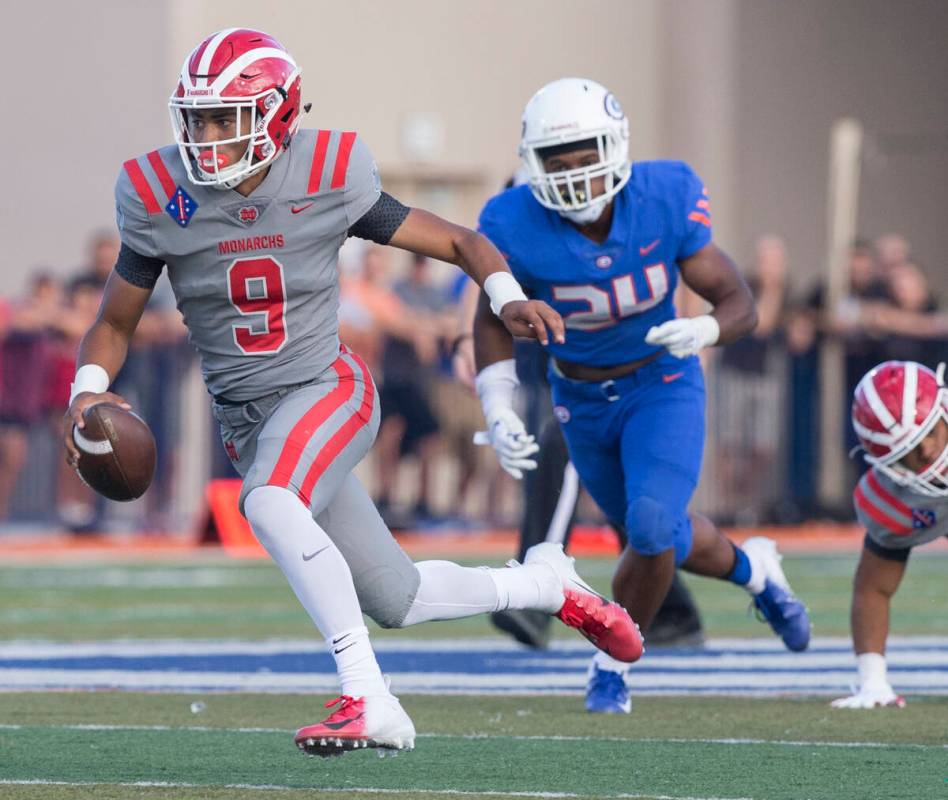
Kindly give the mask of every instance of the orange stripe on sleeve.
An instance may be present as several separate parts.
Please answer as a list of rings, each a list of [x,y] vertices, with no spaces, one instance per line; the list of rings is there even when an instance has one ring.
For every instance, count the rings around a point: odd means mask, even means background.
[[[694,211],[688,214],[688,219],[692,221],[698,222],[710,228],[711,226],[711,221],[709,217],[701,212]]]

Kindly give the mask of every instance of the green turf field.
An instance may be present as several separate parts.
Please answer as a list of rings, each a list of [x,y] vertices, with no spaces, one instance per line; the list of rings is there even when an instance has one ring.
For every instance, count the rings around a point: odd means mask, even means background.
[[[0,798],[145,797],[149,798],[389,797],[422,798],[463,792],[478,796],[762,798],[768,800],[945,797],[948,757],[943,738],[948,726],[948,707],[943,700],[917,699],[904,710],[843,714],[831,713],[824,701],[645,698],[630,717],[594,717],[577,712],[576,698],[488,698],[415,696],[402,698],[422,734],[413,753],[382,759],[367,751],[329,760],[305,757],[294,750],[287,721],[299,719],[301,707],[318,711],[316,698],[250,695],[210,697],[201,715],[190,712],[191,695],[81,694],[0,694],[0,720],[23,728],[0,730],[2,780],[38,780],[72,785],[0,785]],[[133,788],[138,783],[166,785]]]
[[[202,695],[205,709],[192,713],[193,694],[113,692],[0,692],[0,800],[136,799],[378,798],[388,800],[423,800],[427,798],[684,798],[778,800],[859,800],[948,798],[948,698],[912,696],[906,709],[853,712],[831,711],[826,698],[641,697],[630,716],[587,715],[579,697],[402,696],[420,734],[415,752],[381,760],[371,751],[329,760],[304,757],[292,746],[292,730],[321,718],[324,697],[282,694]],[[312,637],[312,628],[276,569],[267,562],[236,562],[205,554],[185,562],[32,565],[0,567],[0,639],[225,638]],[[808,601],[817,635],[846,635],[850,585],[855,556],[787,556],[785,568],[799,595]],[[913,558],[894,606],[893,630],[903,634],[946,634],[945,556],[920,553]],[[768,630],[746,614],[747,599],[731,585],[689,578],[711,636],[769,636]],[[495,635],[484,619],[414,627],[412,638]],[[579,571],[605,590],[612,561],[582,561]],[[406,636],[398,631],[376,631],[377,636]]]
[[[305,637],[312,634],[311,624],[275,566],[268,561],[240,562],[203,554],[187,561],[144,564],[115,563],[99,566],[85,563],[48,566],[13,566],[0,568],[0,638],[92,639],[130,637],[220,638]],[[786,556],[785,567],[789,580],[810,609],[815,635],[847,635],[850,584],[856,561],[855,555]],[[921,552],[914,555],[893,607],[892,629],[902,634],[948,634],[945,611],[945,579],[948,556]],[[747,612],[747,596],[728,583],[689,576],[686,580],[696,595],[709,636],[755,636],[768,634]],[[454,622],[423,625],[412,629],[412,637],[476,636],[494,633],[482,617]],[[608,591],[614,560],[581,560],[579,572],[602,591]],[[396,631],[376,631],[377,635],[403,635]]]
[[[115,563],[95,569],[88,564],[0,567],[0,638],[93,639],[129,637],[222,638],[306,637],[312,634],[312,626],[276,567],[271,562],[239,562],[207,556],[178,563],[129,564]],[[815,636],[849,634],[849,594],[856,555],[823,555],[819,556],[787,556],[784,563],[793,588],[809,607]],[[904,634],[946,633],[944,604],[948,556],[919,553],[913,557],[893,607],[892,629]],[[696,595],[709,636],[760,636],[760,624],[746,614],[747,597],[728,583],[689,576],[686,580]],[[412,629],[412,637],[475,636],[493,632],[482,617],[424,625]],[[582,560],[579,571],[603,592],[608,590],[613,560]],[[377,631],[377,635],[398,636],[398,631]]]

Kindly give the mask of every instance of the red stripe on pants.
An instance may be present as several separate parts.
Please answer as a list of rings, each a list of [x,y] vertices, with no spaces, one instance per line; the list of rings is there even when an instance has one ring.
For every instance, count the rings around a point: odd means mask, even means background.
[[[289,434],[272,473],[267,484],[287,488],[293,474],[299,464],[306,446],[317,429],[351,397],[354,391],[353,371],[345,361],[339,358],[332,366],[338,377],[337,386],[310,408],[296,423]]]
[[[368,424],[371,418],[374,401],[374,388],[370,374],[362,359],[348,350],[350,356],[355,360],[363,376],[364,390],[362,402],[358,410],[351,415],[329,440],[324,448],[317,454],[302,483],[298,495],[307,507],[310,505],[312,491],[318,481],[332,462],[352,440],[361,428]]]

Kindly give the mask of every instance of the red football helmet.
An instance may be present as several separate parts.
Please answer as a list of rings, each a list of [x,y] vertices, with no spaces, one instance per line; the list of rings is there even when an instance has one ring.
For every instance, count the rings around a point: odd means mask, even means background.
[[[948,390],[944,382],[944,364],[939,365],[937,373],[913,361],[888,361],[877,366],[863,377],[855,390],[852,411],[852,422],[865,453],[866,461],[897,483],[929,496],[948,496],[948,444],[929,465],[915,473],[899,462],[929,434],[940,420],[948,421]]]
[[[184,61],[177,87],[169,101],[173,130],[188,175],[192,183],[220,188],[232,188],[273,161],[287,146],[299,126],[301,71],[282,45],[268,34],[251,29],[233,28],[212,34],[199,44]],[[248,115],[244,113],[238,114],[238,128],[233,138],[196,144],[189,138],[187,110],[214,107],[241,108],[249,110],[249,127],[241,128]],[[246,151],[239,160],[230,164],[218,146],[235,142],[247,142]]]

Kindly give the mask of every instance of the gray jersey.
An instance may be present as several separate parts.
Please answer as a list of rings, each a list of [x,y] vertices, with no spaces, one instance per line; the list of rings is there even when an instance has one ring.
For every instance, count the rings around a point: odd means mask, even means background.
[[[859,482],[854,492],[854,504],[858,519],[866,528],[871,539],[883,547],[891,549],[903,549],[921,545],[948,534],[948,497],[930,497],[897,484],[880,472],[870,469]]]
[[[235,191],[196,186],[188,180],[176,146],[169,146],[124,163],[116,185],[117,220],[123,243],[142,255],[165,261],[178,305],[200,358],[207,387],[213,395],[244,402],[313,378],[325,371],[340,354],[337,327],[338,293],[337,252],[351,228],[380,198],[378,171],[369,149],[353,132],[303,130],[296,134],[288,150],[273,162],[263,182],[246,198]]]

